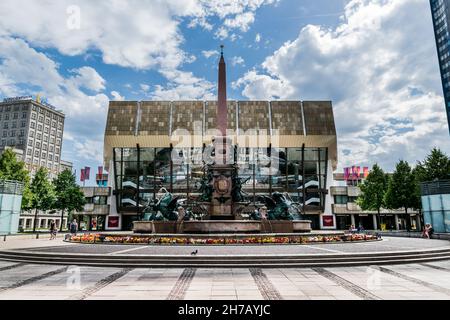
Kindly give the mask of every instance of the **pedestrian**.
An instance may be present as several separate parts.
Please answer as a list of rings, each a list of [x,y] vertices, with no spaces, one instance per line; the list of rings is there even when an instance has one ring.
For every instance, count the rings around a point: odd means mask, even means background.
[[[430,239],[431,237],[432,231],[433,233],[433,229],[431,225],[432,224],[426,224],[423,231],[422,236],[424,238]]]
[[[78,230],[78,224],[76,219],[74,219],[70,225],[70,233],[74,235],[76,235],[76,234]]]
[[[432,235],[434,232],[434,230],[431,224],[429,224],[429,230],[428,231],[429,237],[431,240]]]
[[[50,228],[50,240],[52,240],[56,239],[57,230],[56,225],[54,220],[51,220],[50,226],[49,230]]]

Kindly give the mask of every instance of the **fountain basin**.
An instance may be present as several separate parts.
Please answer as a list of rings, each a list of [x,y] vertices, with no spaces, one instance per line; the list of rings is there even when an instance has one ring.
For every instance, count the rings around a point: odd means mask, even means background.
[[[133,233],[158,234],[212,234],[219,233],[223,234],[256,233],[286,233],[311,232],[311,221],[307,220],[285,221],[256,221],[234,220],[207,220],[203,221],[168,222],[164,221],[138,221],[134,222]]]

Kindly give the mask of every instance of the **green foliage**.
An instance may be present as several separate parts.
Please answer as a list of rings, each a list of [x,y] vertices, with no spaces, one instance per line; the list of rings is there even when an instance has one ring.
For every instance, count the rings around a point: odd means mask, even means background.
[[[24,162],[18,161],[15,153],[11,149],[6,149],[3,153],[0,158],[0,180],[12,180],[21,182],[26,183],[24,182],[29,182],[30,178],[29,177],[29,172],[26,170]]]
[[[423,162],[418,162],[415,172],[417,178],[419,182],[425,182],[437,180],[448,179],[450,178],[450,158],[438,148],[433,148],[430,153]]]
[[[384,198],[387,188],[387,176],[379,166],[375,164],[364,182],[360,186],[361,194],[357,200],[357,204],[364,210],[368,210],[380,212],[380,210],[384,205]]]
[[[17,160],[16,154],[10,149],[6,149],[2,154],[0,158],[0,180],[10,180],[22,182],[24,185],[24,190],[22,198],[22,209],[27,210],[31,208],[31,203],[33,196],[30,187],[30,180],[29,173],[25,167],[25,163]]]
[[[417,180],[408,162],[404,161],[401,161],[396,164],[396,168],[392,176],[389,180],[387,190],[384,201],[387,207],[391,209],[398,209],[403,208],[407,214],[408,208],[418,208],[420,203],[420,198],[417,192]]]
[[[46,211],[47,210],[53,209],[56,198],[53,185],[49,180],[48,174],[48,170],[44,167],[40,167],[36,173],[30,187],[32,195],[31,204],[31,208],[34,209]]]
[[[58,176],[53,182],[55,190],[56,196],[55,208],[63,211],[67,210],[69,212],[77,211],[81,211],[86,203],[84,195],[81,189],[76,183],[76,177],[70,170],[66,170],[61,173]]]

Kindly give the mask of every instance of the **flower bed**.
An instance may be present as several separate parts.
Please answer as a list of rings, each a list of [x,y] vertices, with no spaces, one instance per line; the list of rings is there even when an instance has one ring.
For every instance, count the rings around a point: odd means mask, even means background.
[[[267,235],[255,236],[219,236],[213,237],[201,236],[197,237],[169,236],[127,236],[113,235],[91,234],[83,234],[81,235],[73,235],[68,238],[69,242],[88,243],[121,244],[135,244],[168,245],[219,245],[274,244],[303,244],[326,243],[334,243],[354,241],[374,241],[378,239],[376,235],[362,234],[328,235],[304,236],[293,235],[285,236],[271,236]]]

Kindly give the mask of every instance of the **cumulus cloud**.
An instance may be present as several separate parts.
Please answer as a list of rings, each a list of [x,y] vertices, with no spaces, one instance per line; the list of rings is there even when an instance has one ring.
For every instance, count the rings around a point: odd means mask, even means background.
[[[112,96],[114,101],[124,101],[125,99],[126,98],[122,96],[119,92],[115,91],[111,91],[111,96]]]
[[[260,71],[251,70],[232,85],[236,88],[240,87],[244,96],[253,99],[278,99],[333,100],[338,134],[341,166],[379,163],[391,170],[397,160],[403,159],[413,162],[423,158],[432,146],[438,146],[449,152],[448,132],[441,86],[429,4],[421,0],[352,0],[346,5],[342,23],[334,29],[313,25],[304,26],[295,40],[287,42],[263,62]]]
[[[72,70],[71,71],[76,74],[72,79],[73,82],[80,87],[94,91],[99,92],[105,89],[105,85],[106,81],[98,74],[96,70],[90,67],[85,67],[80,68]]]
[[[219,51],[215,50],[204,50],[206,51],[202,51],[202,55],[206,58],[209,59],[210,57],[217,56],[219,55]]]
[[[242,57],[238,56],[234,56],[233,58],[232,56],[231,62],[233,66],[240,65],[244,65],[245,63],[244,59]]]

